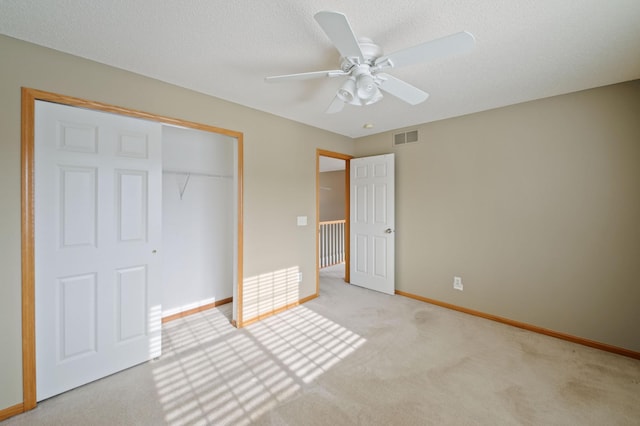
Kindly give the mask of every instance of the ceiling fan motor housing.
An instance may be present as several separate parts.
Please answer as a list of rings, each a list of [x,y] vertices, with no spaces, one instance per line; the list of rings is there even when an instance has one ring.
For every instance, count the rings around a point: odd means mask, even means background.
[[[363,37],[357,40],[362,54],[362,58],[356,57],[341,57],[341,68],[344,72],[348,72],[355,66],[366,64],[367,65],[372,66],[377,58],[381,57],[383,53],[382,48],[368,38]]]
[[[382,48],[374,43],[371,39],[362,37],[358,41],[358,43],[362,52],[365,62],[372,66],[376,59],[380,57],[383,53]]]

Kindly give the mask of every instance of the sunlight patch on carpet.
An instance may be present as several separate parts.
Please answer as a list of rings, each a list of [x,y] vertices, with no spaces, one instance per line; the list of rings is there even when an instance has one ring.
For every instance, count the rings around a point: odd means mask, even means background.
[[[239,330],[230,326],[227,318],[215,309],[174,322],[166,328],[164,338],[165,349],[162,360],[152,369],[159,398],[165,412],[165,420],[171,424],[227,424],[242,425],[249,424],[282,402],[293,396],[306,384],[311,382],[357,350],[366,340],[355,333],[303,306],[300,306]]]

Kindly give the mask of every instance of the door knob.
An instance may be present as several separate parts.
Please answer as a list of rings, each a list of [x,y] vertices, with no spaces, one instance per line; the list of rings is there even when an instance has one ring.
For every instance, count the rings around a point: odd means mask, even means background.
[[[387,228],[384,232],[388,234],[392,233],[393,232],[391,228]]]

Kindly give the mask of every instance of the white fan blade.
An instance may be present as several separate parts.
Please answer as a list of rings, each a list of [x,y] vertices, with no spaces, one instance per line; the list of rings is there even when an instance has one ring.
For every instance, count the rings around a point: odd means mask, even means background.
[[[324,77],[334,77],[348,75],[348,74],[341,70],[329,70],[327,71],[319,71],[303,73],[275,76],[266,77],[265,80],[267,82],[278,82],[286,80],[303,80]]]
[[[473,35],[467,32],[460,32],[427,42],[380,57],[375,61],[375,65],[383,68],[387,66],[398,67],[413,65],[418,63],[432,60],[451,55],[466,52],[471,50],[475,43],[475,39]]]
[[[425,101],[429,96],[429,94],[407,83],[388,74],[382,73],[376,74],[379,88],[396,97],[412,105],[415,105]]]
[[[336,95],[334,99],[332,102],[325,112],[326,113],[331,114],[339,112],[343,109],[344,105],[344,102],[337,96]]]
[[[313,16],[337,49],[342,57],[351,58],[357,58],[364,59],[357,39],[345,15],[338,12],[320,11]]]

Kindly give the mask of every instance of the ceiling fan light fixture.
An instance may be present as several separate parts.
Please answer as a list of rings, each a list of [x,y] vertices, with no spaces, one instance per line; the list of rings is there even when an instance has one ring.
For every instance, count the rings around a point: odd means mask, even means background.
[[[361,74],[357,76],[356,84],[357,90],[357,94],[359,98],[366,102],[376,96],[377,88],[373,78],[370,74]]]
[[[351,78],[347,79],[337,92],[337,97],[346,103],[352,103],[355,99],[356,88],[356,84],[355,80],[352,76]]]
[[[383,96],[381,92],[376,85],[373,96],[370,99],[364,100],[363,104],[366,105],[371,105],[379,101],[383,98]]]

